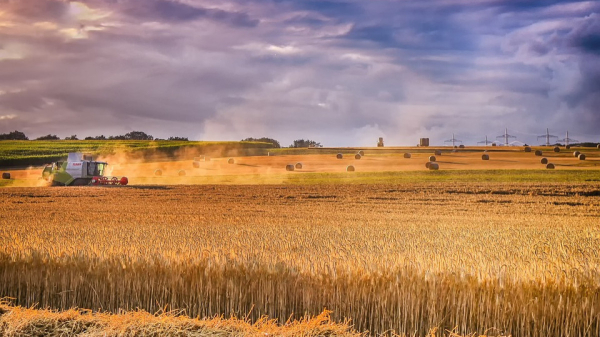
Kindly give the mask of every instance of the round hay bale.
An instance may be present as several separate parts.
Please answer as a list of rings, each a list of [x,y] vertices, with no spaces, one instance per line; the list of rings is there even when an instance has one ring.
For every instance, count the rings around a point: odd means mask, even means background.
[[[200,163],[198,161],[194,161],[193,163],[193,167],[195,168],[199,168],[200,167]]]
[[[349,165],[348,167],[347,165],[346,171],[349,172],[353,172],[355,171],[355,167],[351,165]]]
[[[443,154],[442,153],[441,150],[435,150],[434,154],[439,156]]]
[[[435,162],[436,161],[436,157],[434,156],[430,156],[429,159],[430,162]]]
[[[432,162],[427,162],[425,165],[425,166],[428,170]]]
[[[565,148],[565,149],[570,150],[571,148],[571,146],[570,145],[566,145]]]
[[[531,147],[527,146],[524,147],[524,152],[528,152],[528,153],[532,151]]]
[[[555,165],[553,163],[549,163],[546,165],[546,169],[555,169]]]
[[[598,144],[597,147],[597,149],[600,149],[600,144]]]
[[[303,168],[303,164],[299,162],[295,164],[295,169],[301,169]]]
[[[287,164],[286,167],[286,171],[294,171],[295,167],[295,165],[291,164]]]
[[[9,172],[6,172],[2,173],[2,179],[11,179],[11,174]]]
[[[364,151],[363,150],[359,150],[358,153],[359,154],[362,156],[364,156]]]
[[[557,153],[560,152],[560,148],[557,146],[553,148],[553,151]]]
[[[162,170],[158,169],[154,171],[154,175],[157,176],[162,176],[163,173]]]
[[[489,160],[489,155],[487,154],[483,154],[482,156],[482,160]]]
[[[546,158],[542,158],[540,162],[542,163],[540,164],[548,164],[548,159]]]
[[[403,157],[408,159],[411,158],[411,154],[409,153],[404,153]]]
[[[535,156],[542,156],[543,154],[541,150],[536,150],[535,152]]]
[[[357,153],[355,156],[355,159],[360,160],[362,156],[361,155]]]
[[[586,155],[585,154],[581,154],[578,156],[579,160],[585,160],[586,159]]]
[[[455,149],[459,147],[457,146],[452,147]]]
[[[184,176],[186,175],[186,171],[184,170],[180,170],[178,173],[179,176]]]
[[[464,149],[465,147],[465,145],[461,145],[463,144],[459,145],[460,150],[461,149]]]
[[[229,164],[234,164],[235,162],[233,158],[229,158],[227,162]]]
[[[430,163],[429,168],[429,170],[439,170],[439,164],[437,163],[432,163],[434,162]]]
[[[573,157],[578,157],[581,153],[578,151],[574,151],[573,155],[575,156]]]
[[[338,153],[336,156],[337,159],[343,159],[343,154],[342,153]]]

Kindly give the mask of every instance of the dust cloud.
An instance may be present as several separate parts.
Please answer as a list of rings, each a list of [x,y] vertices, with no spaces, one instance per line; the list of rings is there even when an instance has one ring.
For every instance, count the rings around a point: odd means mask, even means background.
[[[190,147],[170,150],[158,149],[116,152],[97,156],[95,160],[107,162],[108,166],[104,176],[127,177],[130,185],[188,185],[211,184],[283,184],[305,178],[307,173],[330,173],[347,174],[350,179],[352,175],[368,172],[414,171],[423,171],[434,149],[400,148],[381,151],[374,149],[365,149],[365,155],[359,158],[355,157],[356,151],[352,149],[321,149],[317,151],[278,151],[277,155],[269,154],[270,149],[239,149],[213,146],[207,149]],[[436,155],[440,170],[459,170],[542,169],[539,163],[539,158],[518,148],[493,151],[488,148],[480,147],[457,152],[445,148],[442,155]],[[547,154],[549,160],[556,164],[557,169],[567,170],[582,169],[598,169],[600,165],[600,152],[591,150],[586,161],[580,161],[568,153]],[[47,182],[41,178],[42,167],[31,167],[24,169],[10,171],[14,179],[7,181],[0,181],[0,186],[16,186],[25,187],[48,186]],[[302,168],[286,172],[286,165],[294,165],[301,163]],[[481,160],[481,154],[488,149],[489,160]],[[351,165],[355,167],[356,172],[346,172],[346,168]],[[335,158],[339,152],[343,153],[343,159]],[[403,157],[406,152],[413,154],[410,158]]]

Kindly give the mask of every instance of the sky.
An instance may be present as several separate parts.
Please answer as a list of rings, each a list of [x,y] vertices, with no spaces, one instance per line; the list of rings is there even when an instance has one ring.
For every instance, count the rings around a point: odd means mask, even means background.
[[[361,0],[96,0],[84,1],[40,0],[0,0],[0,133],[20,130],[32,139],[47,134],[88,136],[124,134],[131,131],[144,131],[158,138],[180,136],[195,140],[240,140],[247,137],[271,137],[286,146],[296,139],[312,139],[326,146],[375,146],[380,136],[388,146],[416,145],[421,137],[429,137],[432,144],[442,144],[453,136],[469,145],[504,134],[505,127],[521,143],[540,144],[547,128],[561,140],[568,130],[571,139],[600,142],[600,1],[503,0]]]

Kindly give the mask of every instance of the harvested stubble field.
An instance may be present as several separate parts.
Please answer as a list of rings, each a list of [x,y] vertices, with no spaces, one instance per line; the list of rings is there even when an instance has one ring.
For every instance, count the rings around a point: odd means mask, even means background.
[[[264,317],[251,324],[247,319],[214,317],[207,319],[196,319],[185,317],[179,312],[169,312],[152,315],[143,311],[132,311],[115,314],[99,313],[93,313],[88,310],[72,309],[61,312],[0,305],[0,336],[8,336],[83,336],[87,337],[160,336],[213,337],[228,337],[303,336],[307,337],[312,336],[362,337],[366,335],[352,331],[348,324],[331,322],[330,313],[326,311],[316,317],[287,322],[283,325]]]
[[[65,310],[75,307],[111,312],[142,309],[153,313],[166,308],[183,311],[187,316],[203,318],[217,315],[246,317],[253,322],[264,315],[282,322],[330,309],[335,322],[351,319],[353,328],[373,335],[393,331],[402,335],[426,335],[432,328],[464,334],[531,336],[600,336],[600,185],[596,182],[569,184],[545,183],[511,183],[374,184],[289,186],[278,185],[134,186],[123,188],[20,188],[0,189],[0,296],[13,297],[13,304]],[[0,328],[18,335],[18,327],[32,327],[5,314]]]
[[[296,149],[302,154],[292,155],[250,156],[234,157],[234,164],[227,164],[228,157],[211,157],[206,161],[193,162],[193,156],[183,156],[171,161],[159,161],[148,158],[129,157],[126,153],[98,158],[109,163],[108,175],[127,176],[131,185],[183,185],[216,184],[319,184],[334,181],[345,183],[403,182],[418,181],[550,181],[573,181],[600,180],[600,150],[587,148],[577,148],[587,154],[587,159],[582,161],[573,156],[572,152],[562,149],[560,153],[549,152],[549,148],[543,148],[545,157],[556,166],[556,170],[546,170],[545,165],[540,164],[540,158],[532,153],[525,153],[521,147],[472,147],[455,152],[448,148],[441,148],[442,155],[436,157],[440,168],[439,173],[428,173],[425,164],[435,148],[403,148],[367,149],[359,161],[354,158],[357,149]],[[31,167],[26,169],[9,169],[13,180],[0,180],[0,186],[30,187],[48,184],[41,177],[42,167]],[[302,168],[291,172],[285,170],[286,165],[302,163]],[[480,160],[484,150],[489,152],[490,160]],[[355,166],[356,172],[348,173],[345,169],[350,165]],[[336,159],[336,152],[344,152],[344,159]],[[411,158],[404,158],[404,153],[412,153]],[[162,171],[160,177],[155,174],[156,170]],[[183,170],[185,175],[178,174]]]

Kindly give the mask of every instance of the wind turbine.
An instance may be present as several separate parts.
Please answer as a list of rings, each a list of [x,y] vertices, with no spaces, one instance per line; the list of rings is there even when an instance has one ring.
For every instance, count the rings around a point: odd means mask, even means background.
[[[454,134],[452,134],[452,139],[444,141],[445,143],[448,142],[452,142],[452,146],[454,147],[455,146],[455,142],[462,142],[462,141],[455,138]]]
[[[578,142],[578,140],[573,139],[569,138],[569,133],[570,132],[566,131],[566,137],[564,139],[558,140],[556,141],[560,142],[564,142],[565,144],[565,146],[569,146],[569,143],[572,142]]]
[[[485,141],[479,141],[478,144],[484,143],[486,147],[489,144],[493,143],[492,141],[488,141],[487,134],[485,137]]]
[[[506,127],[504,135],[501,135],[496,137],[497,139],[504,138],[505,142],[505,144],[503,145],[508,146],[509,144],[509,138],[515,138],[516,140],[516,136],[509,135],[507,129]]]
[[[546,140],[546,146],[550,146],[550,138],[558,138],[558,137],[554,135],[550,135],[549,133],[549,129],[547,127],[547,131],[546,135],[542,135],[537,137],[538,139],[543,138],[547,139]]]

